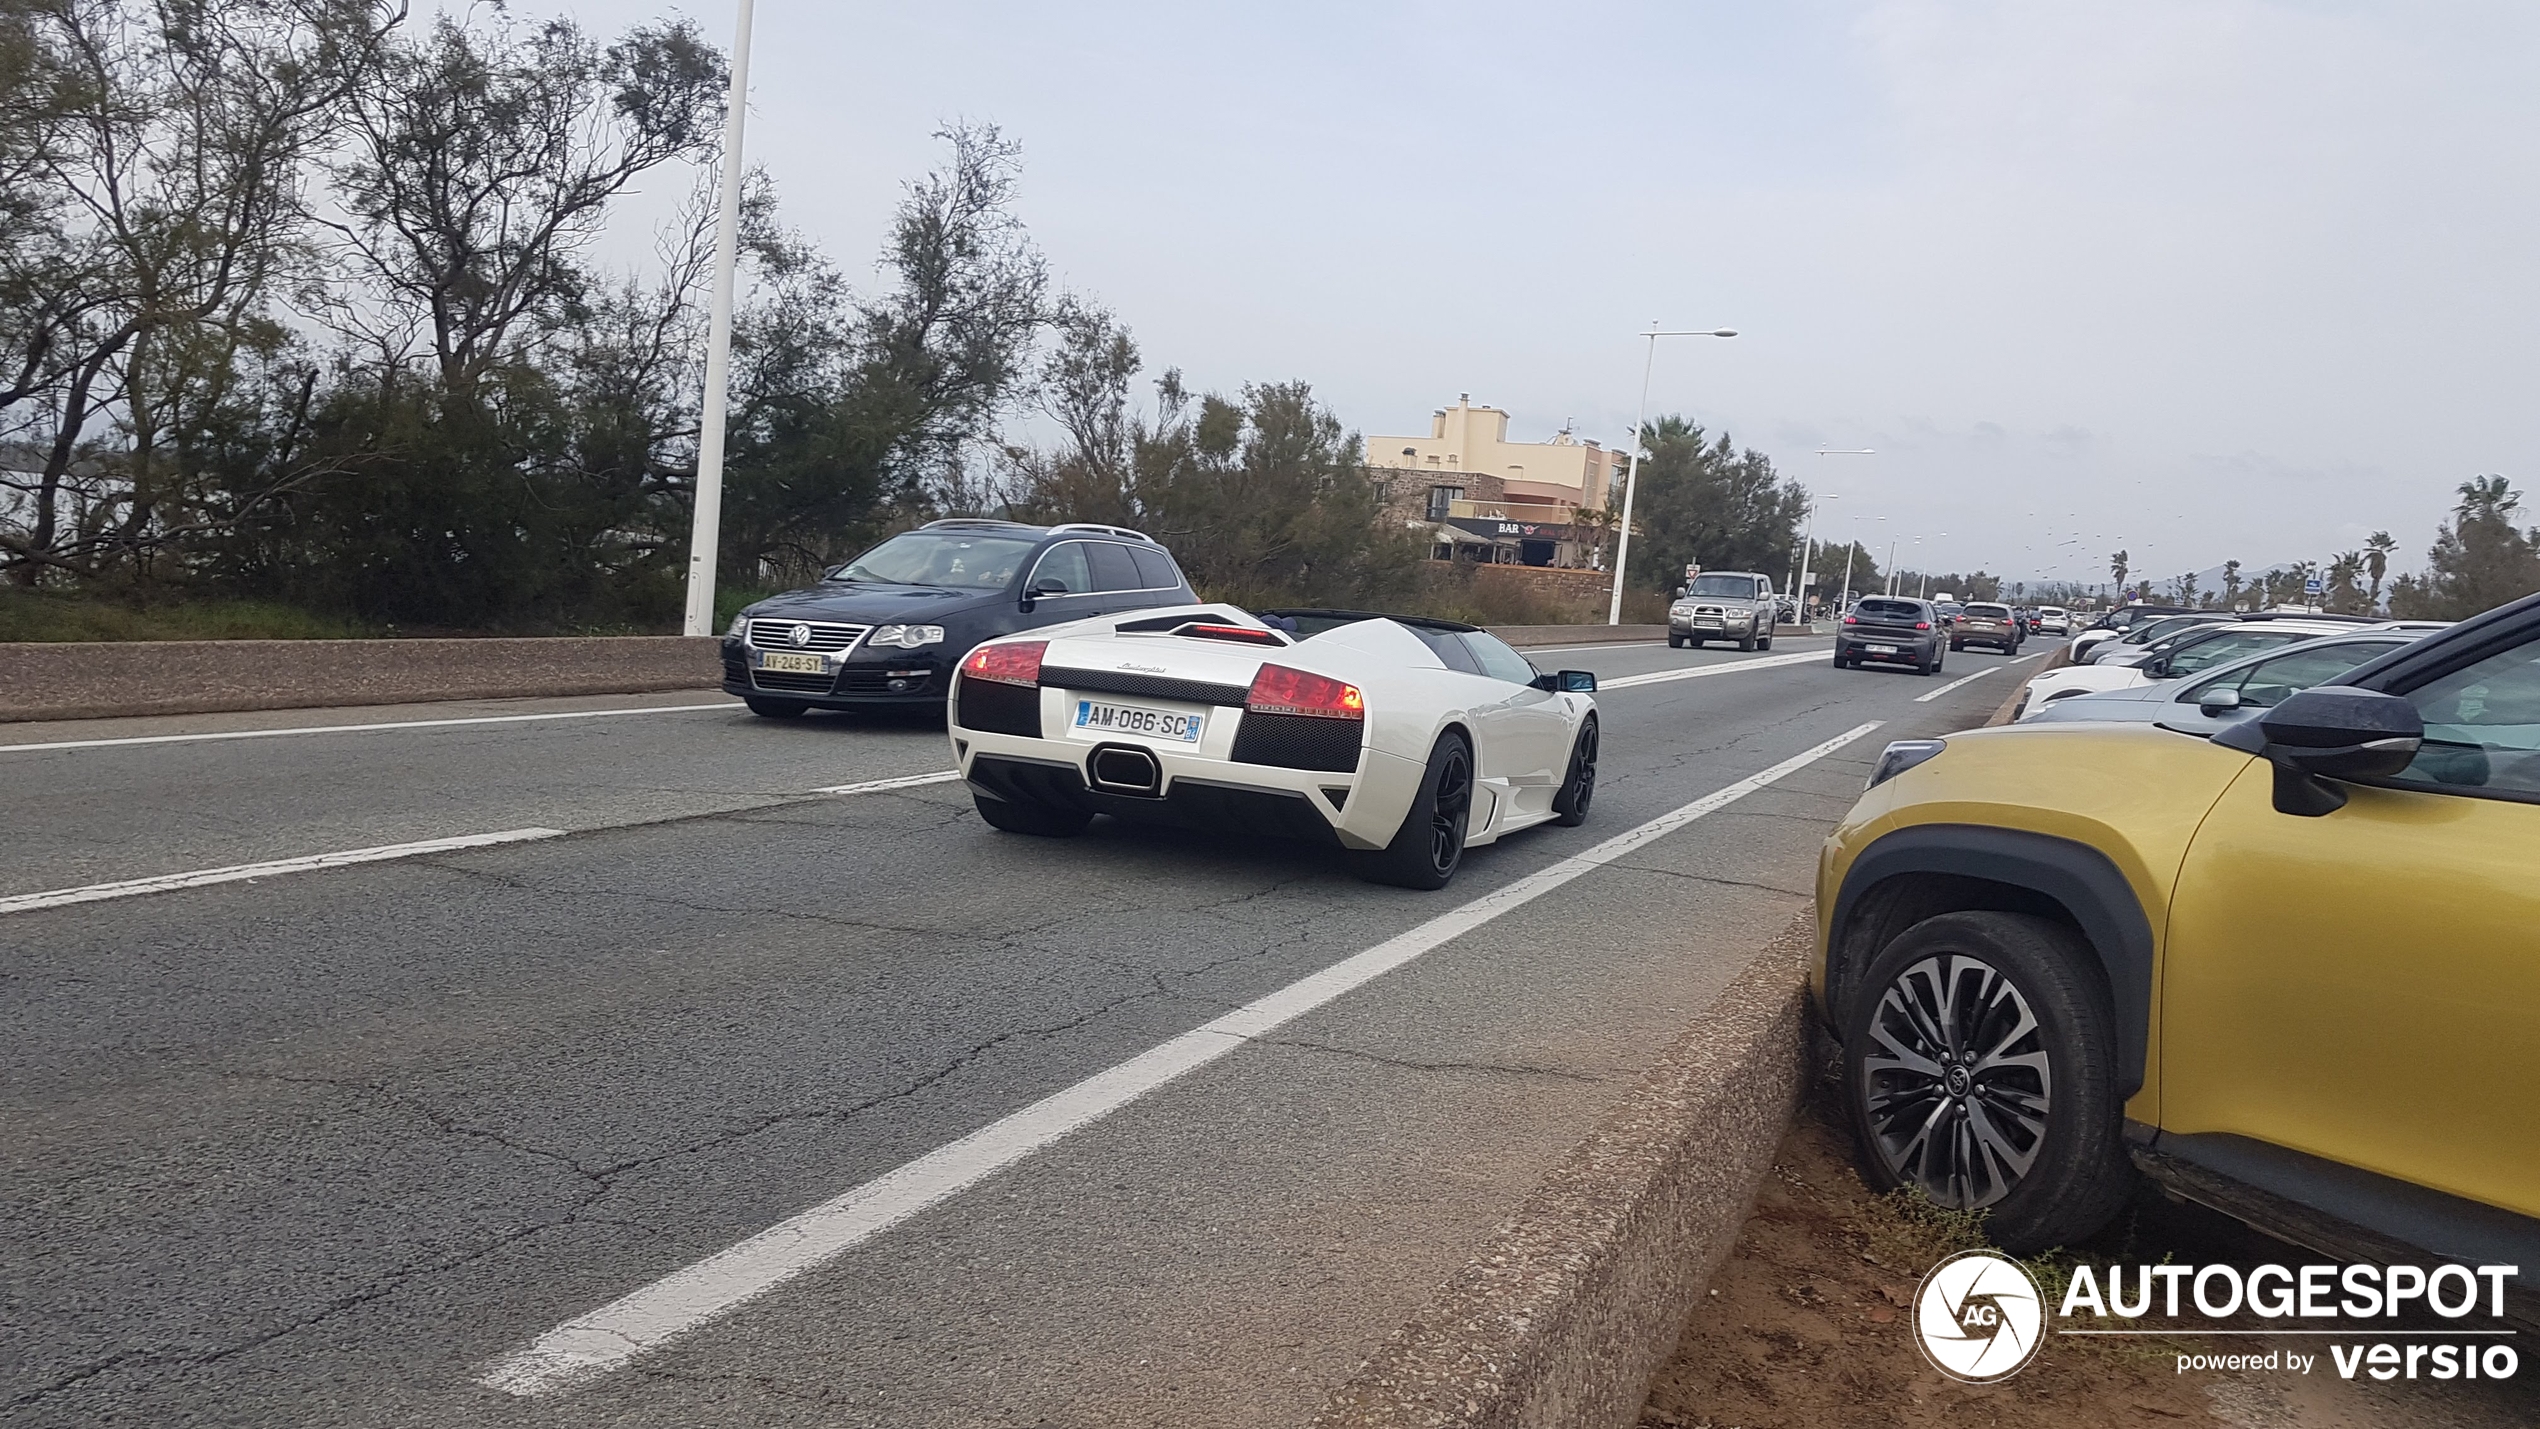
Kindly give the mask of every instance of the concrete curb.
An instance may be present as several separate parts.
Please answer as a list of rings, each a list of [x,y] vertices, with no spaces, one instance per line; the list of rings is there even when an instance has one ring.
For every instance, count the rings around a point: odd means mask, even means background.
[[[13,643],[0,644],[0,722],[664,691],[720,688],[719,642],[709,638],[637,637]]]
[[[1616,625],[1542,625],[1487,627],[1491,633],[1510,645],[1521,648],[1534,647],[1658,641],[1666,638],[1667,628],[1664,624],[1625,624]]]
[[[2067,649],[2059,648],[2034,672],[2017,681],[2002,703],[1985,722],[1985,727],[1993,727],[2007,724],[2011,722],[2029,683],[2039,675],[2069,663]]]
[[[1790,1122],[1806,1077],[1805,969],[1815,943],[1813,910],[1776,936],[1577,1149],[1537,1187],[1473,1258],[1332,1397],[1314,1421],[1319,1429],[1513,1429],[1517,1426],[1574,1429],[1631,1426],[1709,1279],[1733,1248],[1754,1194]]]

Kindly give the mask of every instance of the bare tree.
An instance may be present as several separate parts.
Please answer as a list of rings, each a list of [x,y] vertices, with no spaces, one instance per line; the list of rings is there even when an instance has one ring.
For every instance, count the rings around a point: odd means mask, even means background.
[[[35,442],[37,470],[3,476],[15,502],[0,524],[0,567],[31,586],[48,570],[89,575],[118,548],[131,553],[150,540],[164,494],[152,439],[171,394],[153,383],[189,380],[198,370],[182,353],[249,339],[299,231],[303,166],[403,11],[375,0],[15,0],[0,12],[0,60],[11,82],[0,166],[9,181],[8,237],[0,243],[0,336],[9,346],[0,374],[0,427]],[[83,445],[119,419],[130,442],[113,460],[81,463]]]
[[[609,204],[643,173],[676,159],[710,157],[722,111],[724,61],[686,21],[639,27],[605,50],[567,19],[523,31],[506,23],[475,29],[445,15],[419,40],[394,46],[350,98],[351,143],[331,167],[344,214],[329,225],[341,239],[341,258],[362,281],[360,302],[338,305],[337,318],[391,358],[402,358],[407,333],[425,340],[446,393],[469,401],[490,367],[513,359],[589,285],[579,257],[600,231]]]

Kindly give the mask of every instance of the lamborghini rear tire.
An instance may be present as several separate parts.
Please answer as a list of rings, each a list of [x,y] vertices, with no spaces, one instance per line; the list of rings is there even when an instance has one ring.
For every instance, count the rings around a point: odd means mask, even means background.
[[[1084,832],[1093,817],[1090,813],[1035,801],[1010,801],[974,792],[974,805],[982,820],[1000,831],[1042,837],[1073,837]]]
[[[1356,852],[1352,860],[1356,873],[1368,881],[1421,890],[1445,888],[1460,866],[1472,807],[1474,764],[1471,747],[1462,734],[1450,730],[1437,740],[1412,804],[1392,841],[1384,849]]]

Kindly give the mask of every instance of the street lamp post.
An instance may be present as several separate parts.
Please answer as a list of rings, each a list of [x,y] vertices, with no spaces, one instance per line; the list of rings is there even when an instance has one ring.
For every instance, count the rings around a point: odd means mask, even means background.
[[[683,631],[686,636],[712,636],[725,439],[729,354],[737,260],[737,229],[744,177],[742,158],[754,0],[737,0],[737,31],[730,66],[709,329],[709,341],[701,406],[691,541]]]
[[[1798,605],[1801,618],[1806,616],[1805,605],[1812,575],[1811,564],[1813,557],[1813,523],[1818,504],[1825,499],[1840,499],[1839,495],[1832,494],[1810,499],[1807,532],[1803,541],[1794,598]],[[1874,449],[1821,449],[1815,453],[1820,456],[1876,454]],[[1847,551],[1847,584],[1849,569],[1849,551]]]
[[[1617,549],[1609,609],[1609,625],[1619,625],[1627,565],[1633,507],[1636,494],[1636,477],[1657,339],[1664,336],[1701,336],[1732,339],[1738,333],[1732,329],[1660,331],[1653,320],[1651,330],[1643,335],[1649,340],[1648,354],[1645,360],[1644,383],[1632,433],[1631,450],[1627,467],[1625,500],[1619,523]]]

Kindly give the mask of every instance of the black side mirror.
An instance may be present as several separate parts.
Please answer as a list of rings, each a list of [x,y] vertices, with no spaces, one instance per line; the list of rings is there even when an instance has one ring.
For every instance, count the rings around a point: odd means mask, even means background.
[[[2425,735],[2421,716],[2409,701],[2387,694],[2343,686],[2300,691],[2260,716],[2216,735],[2213,743],[2264,757],[2275,767],[2274,806],[2279,812],[2308,817],[2323,816],[2345,806],[2347,794],[2330,781],[2393,776],[2415,759]]]
[[[1591,694],[1597,690],[1597,678],[1593,672],[1581,670],[1562,670],[1558,675],[1561,692]]]

